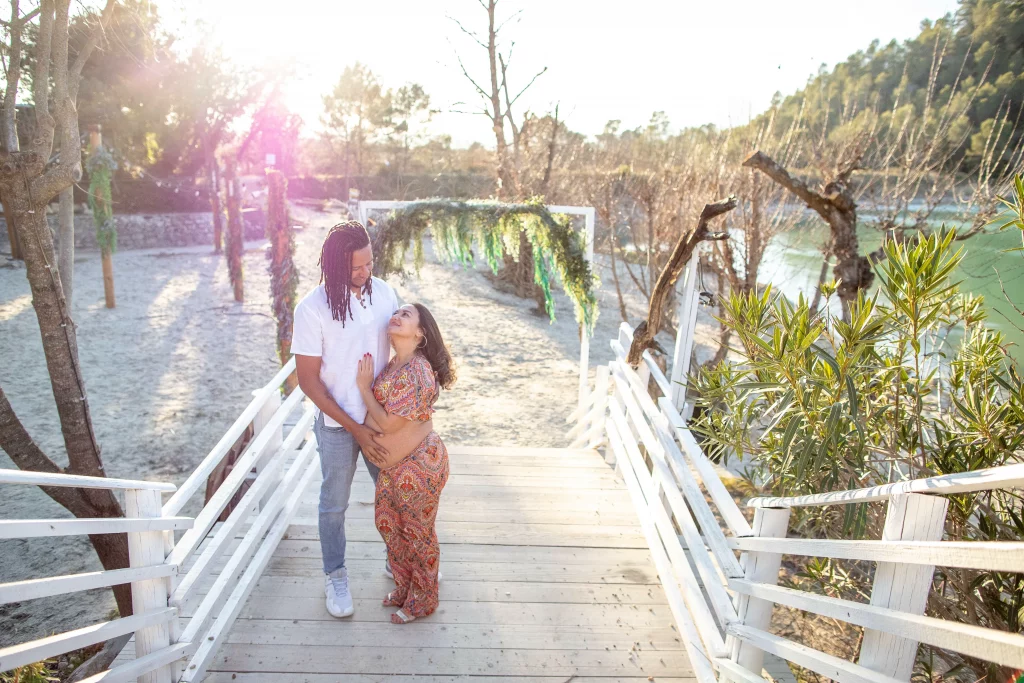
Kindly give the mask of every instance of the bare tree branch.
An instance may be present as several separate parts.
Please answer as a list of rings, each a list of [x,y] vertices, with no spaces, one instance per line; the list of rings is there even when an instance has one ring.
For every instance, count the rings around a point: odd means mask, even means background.
[[[508,102],[507,106],[511,106],[513,104],[525,93],[528,88],[532,86],[535,81],[549,69],[545,66],[542,70],[535,75],[527,84],[512,100]]]
[[[644,351],[655,346],[654,336],[661,327],[665,299],[674,288],[679,276],[700,242],[704,240],[728,239],[728,233],[712,233],[707,229],[710,221],[733,210],[738,204],[735,196],[705,205],[694,230],[680,238],[659,277],[651,295],[647,319],[641,322],[635,330],[626,361],[635,369],[641,361]]]
[[[462,23],[449,15],[447,15],[450,20],[454,22],[461,31],[468,36],[481,47],[486,50],[488,46],[480,40],[476,33],[471,31],[464,27]]]
[[[32,144],[36,153],[48,159],[52,151],[55,122],[49,111],[49,80],[52,34],[54,19],[54,11],[53,0],[42,0],[38,37],[36,41],[35,70],[33,77],[33,96],[35,111],[37,138]]]
[[[9,153],[19,151],[19,146],[16,124],[16,112],[17,96],[20,82],[22,54],[22,36],[23,24],[19,16],[19,0],[11,0],[11,20],[9,26],[11,37],[11,42],[9,50],[9,65],[2,112],[2,142],[5,150]]]

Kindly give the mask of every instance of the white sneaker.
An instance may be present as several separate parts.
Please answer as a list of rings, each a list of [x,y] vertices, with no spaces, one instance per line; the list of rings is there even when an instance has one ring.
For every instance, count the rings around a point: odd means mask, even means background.
[[[344,569],[340,569],[325,577],[325,585],[326,607],[329,614],[334,617],[341,618],[351,616],[354,612],[353,600],[349,589],[347,571]]]

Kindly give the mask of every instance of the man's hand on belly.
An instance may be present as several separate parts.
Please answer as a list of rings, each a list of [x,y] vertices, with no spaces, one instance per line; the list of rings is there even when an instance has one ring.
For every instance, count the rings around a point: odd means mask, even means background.
[[[358,425],[353,425],[352,433],[364,454],[373,463],[379,465],[387,460],[389,453],[384,447],[377,443],[376,438],[383,437],[383,434],[372,428],[365,425]]]

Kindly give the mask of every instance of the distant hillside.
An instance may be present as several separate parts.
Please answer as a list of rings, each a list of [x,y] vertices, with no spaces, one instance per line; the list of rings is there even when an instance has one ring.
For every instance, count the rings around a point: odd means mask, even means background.
[[[948,141],[960,146],[958,154],[970,167],[981,155],[993,132],[1013,136],[1016,143],[1024,133],[1024,3],[1020,0],[961,0],[958,11],[935,22],[923,21],[919,35],[901,43],[895,40],[881,48],[878,40],[828,71],[823,69],[805,88],[784,98],[778,95],[775,102],[784,130],[799,116],[814,127],[826,126],[833,134],[844,125],[854,125],[858,118],[874,111],[884,116],[893,110],[921,115],[930,104],[932,112],[956,112],[956,119],[946,134]],[[1009,125],[999,125],[1005,119]]]

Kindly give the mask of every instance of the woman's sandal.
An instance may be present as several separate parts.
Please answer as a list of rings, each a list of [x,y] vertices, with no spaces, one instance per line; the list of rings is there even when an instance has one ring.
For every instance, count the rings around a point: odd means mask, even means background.
[[[382,606],[393,606],[400,607],[405,601],[398,601],[393,598],[394,591],[390,592],[382,602]]]
[[[409,616],[405,614],[401,609],[391,615],[391,623],[398,625],[402,625],[410,623],[416,620],[416,616]]]

